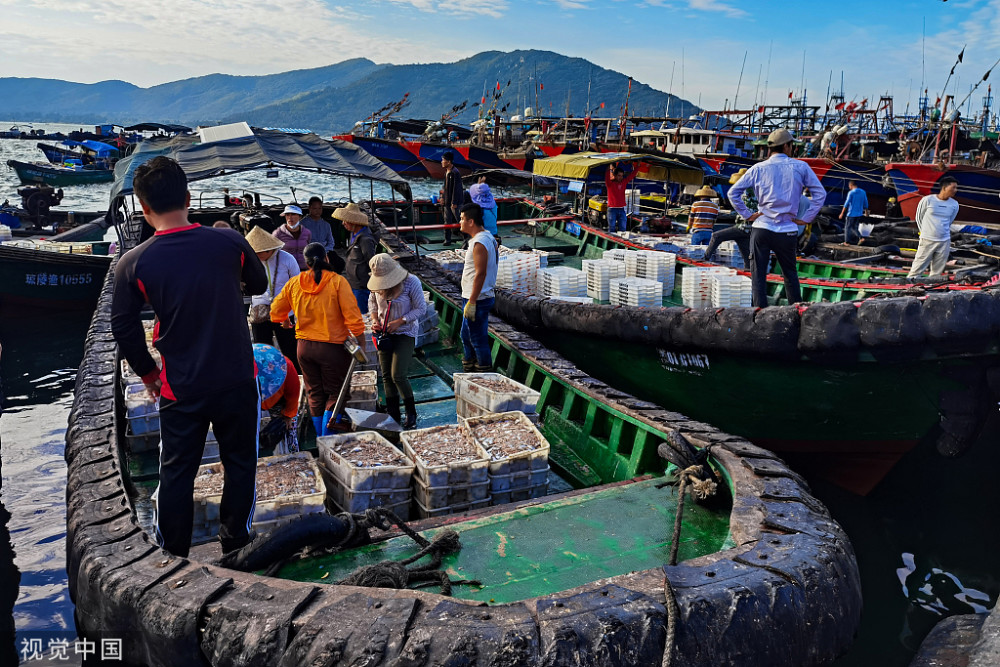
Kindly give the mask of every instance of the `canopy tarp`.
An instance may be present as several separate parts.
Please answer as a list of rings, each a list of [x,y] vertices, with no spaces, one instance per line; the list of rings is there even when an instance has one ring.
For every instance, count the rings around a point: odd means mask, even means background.
[[[198,135],[181,135],[170,138],[151,139],[140,143],[132,155],[119,161],[114,170],[115,180],[111,190],[111,201],[133,192],[134,173],[139,166],[158,156],[167,156],[177,161],[185,171],[189,182],[245,171],[264,168],[285,168],[319,172],[338,176],[386,182],[408,199],[412,197],[408,182],[363,149],[351,143],[338,140],[328,141],[314,134],[292,135],[278,131],[257,129],[252,136],[201,144]]]
[[[154,122],[146,122],[129,126],[122,129],[131,132],[149,132],[164,131],[170,133],[190,132],[192,128],[183,125],[158,123]]]
[[[118,148],[101,142],[90,140],[85,140],[79,143],[79,144],[94,152],[98,157],[109,157],[118,154]]]
[[[603,180],[606,170],[616,163],[644,163],[649,169],[640,172],[637,178],[644,180],[681,183],[687,185],[702,185],[704,175],[702,170],[675,160],[647,154],[621,153],[582,152],[570,154],[565,154],[545,159],[535,159],[533,169],[535,174],[559,179],[584,180]]]

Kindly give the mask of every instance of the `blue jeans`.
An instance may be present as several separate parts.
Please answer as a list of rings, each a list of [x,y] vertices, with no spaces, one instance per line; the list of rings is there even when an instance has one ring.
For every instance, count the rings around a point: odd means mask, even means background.
[[[609,230],[612,234],[617,231],[627,231],[627,216],[624,208],[607,208],[607,214]]]
[[[847,216],[844,228],[844,242],[849,244],[859,242],[861,238],[859,230],[859,224],[861,220],[860,216],[857,217]]]
[[[357,301],[358,306],[362,315],[369,313],[369,301],[370,291],[367,289],[351,289]]]
[[[691,245],[708,245],[712,235],[712,230],[706,229],[696,230],[692,233]]]
[[[495,302],[493,297],[476,300],[476,319],[471,322],[463,316],[461,328],[461,336],[463,347],[463,359],[468,360],[474,360],[479,367],[492,367],[491,347],[488,330],[488,316]],[[463,298],[462,303],[463,309],[468,300]]]

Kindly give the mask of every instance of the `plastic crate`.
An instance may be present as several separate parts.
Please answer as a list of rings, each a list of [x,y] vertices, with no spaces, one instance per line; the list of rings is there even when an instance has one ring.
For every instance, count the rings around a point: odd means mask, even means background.
[[[488,482],[488,454],[475,442],[465,424],[454,424],[401,432],[400,439],[404,453],[415,463],[414,481],[432,488],[484,484]],[[422,459],[414,443],[439,433],[463,437],[475,452],[475,458],[457,461],[446,464],[431,464]],[[424,506],[433,507],[430,503],[424,501]]]
[[[326,466],[321,464],[320,469],[326,483],[327,493],[327,507],[333,513],[340,512],[361,513],[368,509],[382,507],[391,510],[401,519],[408,520],[410,515],[410,505],[412,494],[411,488],[399,489],[378,489],[356,490],[348,489]]]
[[[438,342],[440,338],[440,330],[438,327],[426,332],[418,334],[415,341],[415,348],[419,348],[429,344]]]
[[[456,414],[458,418],[458,423],[463,423],[463,420],[470,417],[475,417],[493,414],[497,414],[493,412],[470,403],[459,397],[456,397]],[[524,414],[536,427],[539,422],[539,416],[536,412],[529,414]]]
[[[457,514],[463,514],[487,507],[491,504],[491,500],[488,498],[484,500],[476,502],[460,504],[434,509],[427,508],[418,501],[413,502],[420,518],[429,518]]]
[[[377,383],[378,373],[373,370],[365,370],[363,371],[354,371],[352,375],[350,391],[351,402],[358,401],[376,401],[378,396]]]
[[[440,318],[437,312],[431,308],[427,308],[425,311],[425,315],[418,320],[418,334],[424,334],[438,327]]]
[[[257,501],[255,505],[253,526],[275,525],[292,520],[304,515],[324,511],[327,492],[323,478],[314,458],[310,454],[302,452],[286,455],[262,458],[257,461],[258,468],[278,465],[293,459],[307,460],[309,469],[315,477],[315,492],[283,494],[278,497]],[[194,539],[213,538],[217,534],[220,520],[219,514],[222,493],[201,493],[196,487],[194,495]],[[221,462],[199,466],[198,475],[209,474],[223,475],[224,471]]]
[[[475,431],[477,426],[492,426],[502,421],[513,419],[526,434],[535,448],[489,460],[490,485],[490,492],[495,504],[505,498],[505,493],[525,489],[530,495],[532,487],[547,487],[549,444],[545,438],[522,412],[509,412],[470,418],[464,421],[478,442],[488,453],[492,437],[477,437]],[[544,495],[545,489],[538,492]]]
[[[535,413],[540,393],[499,373],[455,373],[453,377],[456,398],[461,398],[469,403],[493,413],[516,411],[527,413]],[[499,381],[509,386],[510,390],[498,390],[479,384],[476,380]]]
[[[126,416],[133,435],[144,435],[154,432],[158,432],[160,428],[159,424],[158,401],[150,396],[143,384],[127,386],[124,393],[125,397]]]
[[[451,485],[436,487],[427,486],[421,481],[415,477],[413,487],[413,497],[424,509],[433,510],[455,506],[462,506],[483,501],[490,502],[490,480],[485,480],[476,484]]]
[[[126,429],[126,438],[129,444],[129,449],[132,454],[140,454],[153,451],[158,451],[159,447],[160,435],[158,430],[139,435],[133,434],[130,427]]]
[[[397,448],[382,436],[374,432],[359,432],[317,437],[316,441],[321,463],[350,491],[392,490],[409,489],[410,481],[414,468],[413,463]],[[349,449],[363,443],[385,449],[386,453],[395,455],[406,462],[401,465],[384,465],[369,467],[360,467],[334,450],[334,447]]]
[[[605,250],[602,255],[602,259],[625,262],[625,256],[632,251],[626,249],[616,248],[615,249]]]
[[[494,505],[500,505],[513,502],[517,502],[546,496],[548,492],[547,469],[545,472],[545,481],[538,484],[527,486],[521,484],[511,487],[504,491],[495,491],[491,489],[491,500]],[[535,479],[536,475],[532,474],[530,479]]]
[[[609,297],[610,304],[639,307],[662,307],[663,286],[659,282],[636,277],[614,278],[610,284]]]

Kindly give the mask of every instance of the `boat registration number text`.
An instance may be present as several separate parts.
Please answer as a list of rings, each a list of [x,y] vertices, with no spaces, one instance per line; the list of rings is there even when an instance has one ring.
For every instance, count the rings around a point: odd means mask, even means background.
[[[25,275],[25,285],[44,286],[76,285],[89,284],[93,282],[93,275],[89,273],[69,274],[41,273],[29,273]]]
[[[658,350],[661,363],[665,369],[669,371],[680,372],[699,375],[703,372],[710,370],[710,364],[708,354],[692,353],[680,353],[661,349]]]

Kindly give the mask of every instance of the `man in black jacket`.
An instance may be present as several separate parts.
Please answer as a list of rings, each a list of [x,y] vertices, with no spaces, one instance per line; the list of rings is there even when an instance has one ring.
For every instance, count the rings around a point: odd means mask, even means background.
[[[113,333],[126,360],[153,396],[158,396],[161,433],[160,474],[156,517],[156,536],[161,546],[180,557],[188,555],[192,534],[194,482],[210,423],[218,441],[226,478],[220,508],[220,541],[225,552],[247,544],[254,509],[259,400],[252,349],[240,283],[251,294],[262,294],[268,287],[267,273],[246,240],[235,230],[210,228],[188,222],[187,211],[191,201],[184,172],[174,160],[159,156],[136,169],[133,186],[147,221],[156,230],[154,236],[122,256],[115,269],[111,324]],[[144,303],[150,304],[157,318],[152,342],[162,357],[162,369],[158,369],[146,345],[140,314]]]
[[[459,212],[464,203],[464,190],[459,172],[453,162],[454,156],[452,151],[445,151],[442,155],[441,164],[445,172],[443,194],[444,218],[445,224],[459,225]],[[452,228],[445,228],[445,244],[452,244]]]

